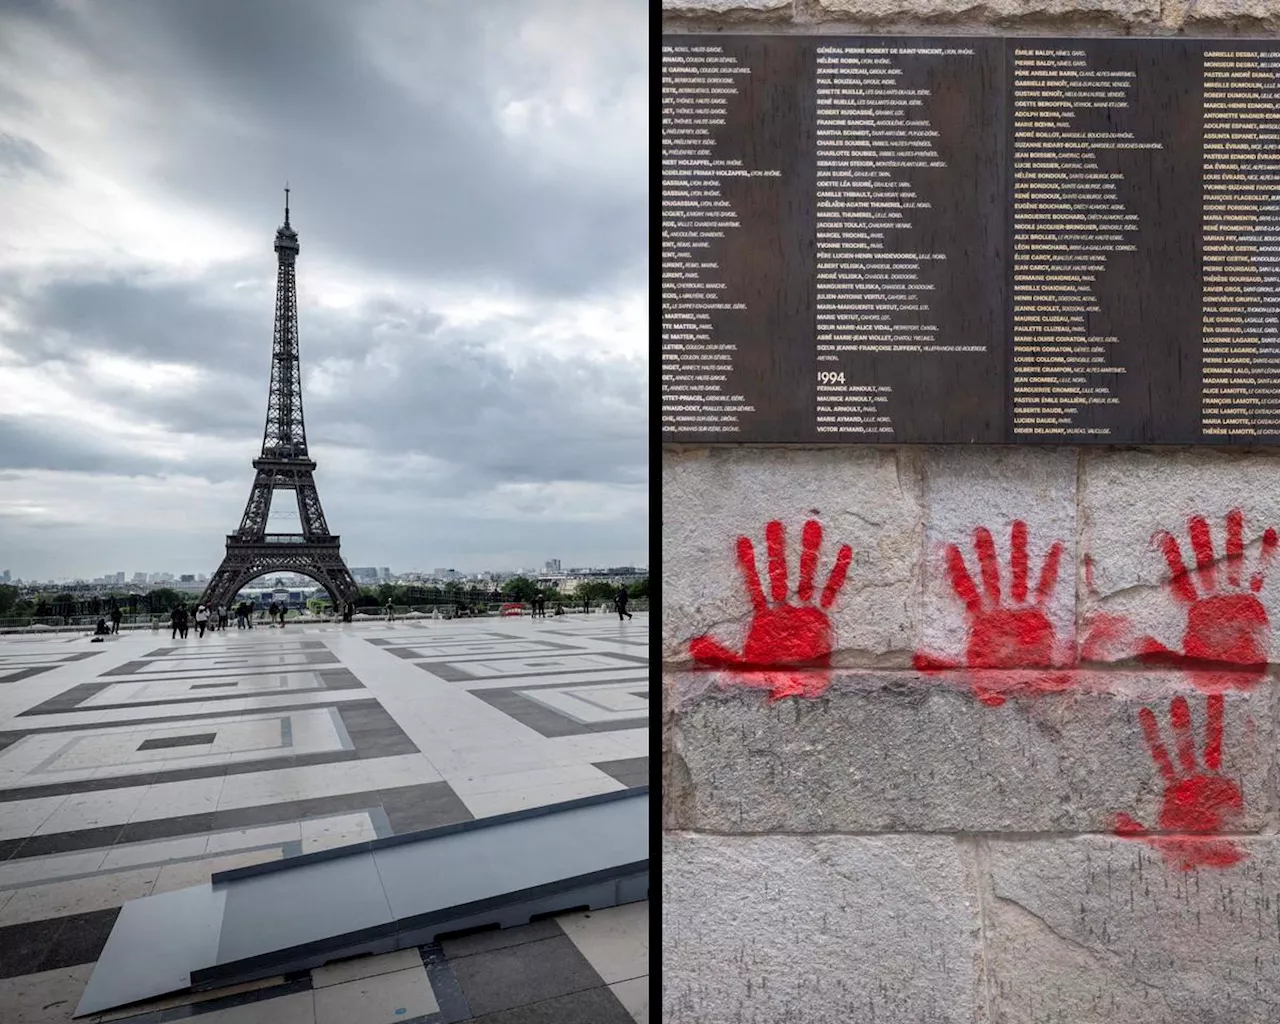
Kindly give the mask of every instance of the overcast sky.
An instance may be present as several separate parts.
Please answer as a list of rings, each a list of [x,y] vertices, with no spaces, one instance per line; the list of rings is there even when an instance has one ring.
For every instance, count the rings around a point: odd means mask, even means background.
[[[648,564],[646,307],[648,299],[647,5],[641,0],[204,0],[0,0],[0,567],[26,579],[158,571],[212,573],[245,508],[265,420],[276,268],[273,246],[287,178],[301,249],[298,266],[304,409],[321,501],[349,565],[468,570],[543,564]]]

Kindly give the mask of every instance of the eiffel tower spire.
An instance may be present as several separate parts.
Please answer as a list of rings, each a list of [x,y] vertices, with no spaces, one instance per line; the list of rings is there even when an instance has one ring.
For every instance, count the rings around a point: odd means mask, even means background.
[[[360,591],[339,553],[339,538],[329,532],[313,477],[316,463],[309,458],[303,414],[296,288],[296,263],[300,248],[297,235],[289,220],[289,187],[285,185],[285,223],[276,230],[274,249],[277,255],[277,284],[269,393],[261,456],[253,461],[256,476],[239,529],[227,538],[227,554],[204,594],[205,603],[230,604],[240,589],[253,579],[272,571],[295,571],[311,576],[327,589],[337,609],[341,602],[354,600]],[[273,498],[281,491],[294,493],[300,524],[300,533],[268,534],[266,529]]]

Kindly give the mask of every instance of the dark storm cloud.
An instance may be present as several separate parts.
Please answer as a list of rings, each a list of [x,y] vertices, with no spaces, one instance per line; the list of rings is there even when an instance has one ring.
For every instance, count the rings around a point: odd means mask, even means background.
[[[369,53],[354,44],[372,7],[339,0],[220,0],[216,3],[157,2],[89,6],[73,32],[107,76],[144,73],[160,101],[151,112],[149,130],[161,130],[174,141],[157,173],[176,196],[243,211],[246,219],[270,223],[278,216],[279,186],[288,178],[312,239],[368,266],[464,279],[490,278],[556,294],[581,291],[641,268],[647,258],[647,170],[638,166],[626,181],[602,181],[558,166],[544,167],[495,127],[489,97],[478,81],[486,66],[489,32],[494,26],[576,10],[573,4],[423,2],[403,6],[403,17],[430,26],[414,34],[421,84],[412,94],[382,71]],[[615,73],[642,67],[643,49],[600,40]],[[604,79],[589,85],[606,98],[616,83]]]

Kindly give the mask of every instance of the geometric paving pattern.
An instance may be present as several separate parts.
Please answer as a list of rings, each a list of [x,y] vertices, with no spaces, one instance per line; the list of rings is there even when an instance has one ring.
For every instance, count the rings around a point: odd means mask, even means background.
[[[341,624],[223,631],[176,641],[149,631],[122,634],[88,650],[88,637],[64,634],[0,636],[0,1022],[67,1023],[124,901],[207,882],[211,873],[548,803],[648,784],[648,616],[622,623],[595,617]],[[326,966],[311,972],[82,1018],[88,1021],[326,1024],[564,1021],[626,1024],[647,1018],[647,902],[504,930]]]

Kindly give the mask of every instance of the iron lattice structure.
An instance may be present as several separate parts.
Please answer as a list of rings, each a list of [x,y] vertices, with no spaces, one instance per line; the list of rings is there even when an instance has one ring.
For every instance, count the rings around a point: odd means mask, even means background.
[[[229,606],[241,589],[254,579],[271,572],[296,572],[309,575],[325,588],[336,608],[357,598],[360,589],[340,555],[339,537],[329,532],[314,480],[315,462],[309,457],[303,416],[296,289],[296,260],[301,247],[289,219],[288,191],[286,187],[285,222],[276,232],[274,247],[278,264],[271,376],[267,412],[261,456],[253,461],[256,477],[238,531],[227,536],[225,556],[201,598],[207,604]],[[273,499],[279,491],[293,491],[301,528],[299,533],[267,533],[267,523]]]

